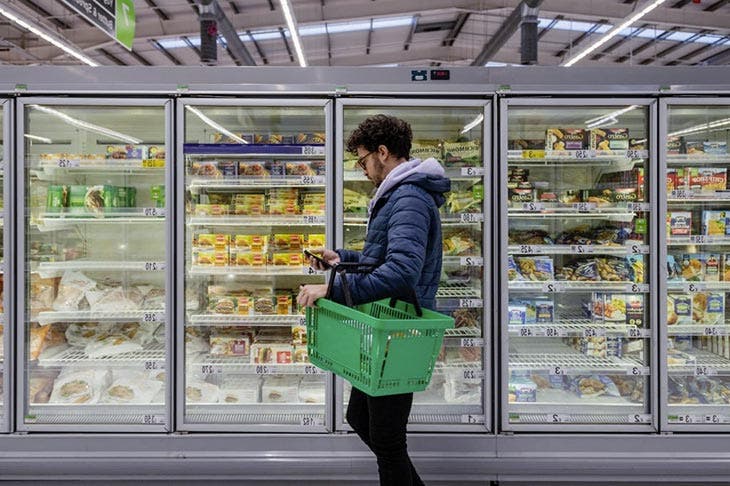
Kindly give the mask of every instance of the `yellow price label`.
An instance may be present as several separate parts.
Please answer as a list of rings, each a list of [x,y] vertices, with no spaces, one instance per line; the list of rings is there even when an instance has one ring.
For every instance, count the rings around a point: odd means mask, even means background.
[[[523,150],[522,153],[522,158],[525,159],[541,159],[545,158],[545,151],[543,150]]]
[[[146,159],[142,161],[142,167],[147,168],[164,168],[165,166],[165,160],[163,159]]]

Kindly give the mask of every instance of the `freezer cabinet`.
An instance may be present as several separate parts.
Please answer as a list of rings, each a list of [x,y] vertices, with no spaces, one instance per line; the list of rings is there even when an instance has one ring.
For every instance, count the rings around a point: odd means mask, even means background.
[[[178,205],[178,262],[180,286],[178,296],[178,346],[183,364],[178,371],[178,422],[182,430],[214,430],[324,432],[330,429],[331,375],[308,363],[304,310],[295,303],[300,284],[324,284],[325,275],[310,268],[302,251],[325,247],[331,243],[330,176],[330,102],[323,100],[195,100],[180,101],[178,109],[180,175]]]
[[[501,373],[502,426],[504,430],[652,430],[654,426],[655,344],[654,333],[656,283],[652,255],[656,248],[654,136],[655,104],[649,100],[589,100],[505,99],[501,101],[500,168],[500,239],[502,368]]]
[[[27,98],[18,101],[18,150],[23,172],[19,179],[18,214],[24,215],[18,237],[19,260],[18,291],[18,430],[101,431],[163,431],[168,428],[171,386],[166,373],[170,368],[167,309],[171,309],[169,197],[171,170],[168,157],[171,125],[171,103],[164,100]]]
[[[10,264],[12,260],[10,254],[10,223],[6,226],[5,222],[9,220],[10,211],[9,204],[11,196],[10,190],[11,186],[12,170],[11,166],[12,152],[12,101],[0,99],[0,133],[2,137],[0,141],[0,191],[0,203],[2,207],[0,225],[0,382],[0,432],[9,432],[10,428],[11,393],[13,381],[11,373],[12,360],[11,345],[12,334],[10,328],[6,323],[11,296],[4,286],[4,282],[10,278]]]
[[[365,239],[368,203],[374,192],[374,187],[357,164],[357,155],[346,150],[346,141],[352,131],[367,117],[382,113],[402,118],[410,124],[413,134],[410,157],[422,159],[434,158],[441,163],[452,184],[441,212],[443,239],[443,270],[437,297],[436,310],[454,316],[456,329],[447,330],[429,387],[424,391],[415,394],[408,430],[483,431],[490,426],[490,349],[491,344],[490,283],[483,272],[491,257],[489,223],[491,178],[487,177],[485,168],[491,166],[491,104],[483,100],[417,100],[400,98],[396,100],[376,99],[342,99],[337,104],[336,199],[338,248],[362,250]],[[344,417],[351,388],[349,383],[337,377],[337,427],[349,429]]]

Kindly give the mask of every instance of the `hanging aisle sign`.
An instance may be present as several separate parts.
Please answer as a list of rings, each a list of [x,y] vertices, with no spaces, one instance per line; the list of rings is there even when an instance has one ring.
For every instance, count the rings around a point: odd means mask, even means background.
[[[85,18],[111,37],[131,51],[134,39],[136,22],[135,11],[133,0],[63,0],[64,3],[75,10]]]

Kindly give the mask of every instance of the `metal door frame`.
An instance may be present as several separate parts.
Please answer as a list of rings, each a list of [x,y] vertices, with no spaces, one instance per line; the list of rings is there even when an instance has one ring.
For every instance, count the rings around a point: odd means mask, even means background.
[[[16,222],[12,216],[14,213],[12,205],[14,200],[13,187],[15,168],[13,153],[13,127],[14,103],[12,99],[7,98],[0,100],[0,108],[3,112],[2,126],[3,134],[3,183],[3,196],[4,200],[2,213],[3,221],[3,305],[4,311],[3,330],[3,369],[2,404],[3,412],[0,432],[9,433],[12,429],[14,409],[13,405],[14,377],[14,354],[13,337],[15,333],[13,301],[13,296],[16,290],[12,282],[15,282],[14,275],[13,241],[14,229]]]

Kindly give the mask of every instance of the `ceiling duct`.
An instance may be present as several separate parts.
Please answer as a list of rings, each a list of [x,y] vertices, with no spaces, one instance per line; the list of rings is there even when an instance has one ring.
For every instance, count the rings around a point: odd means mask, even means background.
[[[218,60],[217,57],[217,50],[218,28],[215,13],[214,0],[201,0],[199,6],[200,36],[200,60],[202,64],[209,65],[216,65]]]
[[[524,0],[522,4],[521,35],[521,64],[526,65],[534,65],[538,63],[538,42],[539,38],[538,31],[538,24],[539,6],[542,0]]]
[[[523,16],[525,12],[530,13],[534,11],[535,33],[535,51],[537,40],[537,10],[543,0],[523,0],[510,14],[505,20],[496,32],[483,47],[480,53],[471,64],[473,66],[483,66],[501,49],[517,30],[523,22]],[[528,7],[526,11],[523,6]],[[536,52],[534,57],[536,58]]]
[[[201,31],[201,62],[208,64],[217,64],[217,38],[219,33],[223,36],[233,57],[239,64],[252,66],[257,64],[241,40],[236,30],[216,0],[198,0]],[[213,45],[207,52],[205,48],[205,40],[208,36],[212,37]],[[205,60],[212,59],[212,63]]]

